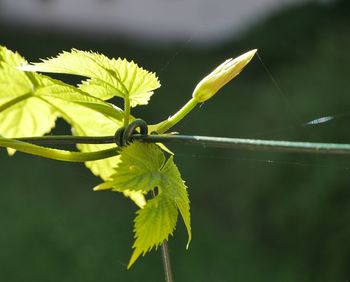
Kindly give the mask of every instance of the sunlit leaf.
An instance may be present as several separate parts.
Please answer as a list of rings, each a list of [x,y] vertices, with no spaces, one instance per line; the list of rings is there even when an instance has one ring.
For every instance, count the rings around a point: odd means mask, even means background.
[[[154,90],[161,86],[155,74],[145,70],[132,61],[130,62],[125,59],[110,59],[104,55],[92,52],[82,51],[73,49],[69,52],[63,52],[56,57],[44,60],[40,63],[25,66],[21,68],[28,71],[59,73],[70,74],[84,76],[90,78],[80,85],[80,89],[96,97],[103,99],[107,99],[116,96],[129,100],[132,107],[139,105],[147,104]]]
[[[68,101],[76,105],[80,105],[90,109],[99,114],[111,117],[116,120],[123,120],[123,112],[116,107],[98,98],[92,96],[80,90],[75,87],[42,75],[34,73],[26,73],[16,68],[25,61],[25,59],[1,46],[0,53],[0,134],[7,138],[30,136],[39,136],[49,132],[55,126],[55,121],[61,114],[55,106],[60,100],[64,101]],[[70,116],[70,121],[74,121],[74,118],[80,118],[80,113],[73,111]]]
[[[156,198],[149,200],[144,208],[137,211],[137,216],[135,219],[135,224],[134,228],[135,234],[135,241],[133,245],[134,251],[129,261],[128,268],[130,268],[141,254],[144,255],[155,247],[157,248],[163,241],[168,239],[169,235],[172,235],[175,228],[178,216],[178,210],[173,200],[165,194],[161,192]]]
[[[0,47],[0,135],[8,138],[28,136],[39,136],[48,132],[54,127],[58,114],[53,108],[35,96],[36,87],[31,80],[30,77],[23,72],[15,68],[26,60],[4,47]],[[15,151],[8,149],[9,153],[13,153]]]
[[[180,172],[175,164],[173,160],[173,156],[170,156],[166,163],[162,169],[162,173],[167,176],[163,178],[163,190],[175,201],[176,205],[179,210],[186,227],[188,234],[188,239],[187,248],[192,238],[191,232],[190,213],[190,203],[188,194],[187,189],[183,180],[182,180]]]
[[[119,164],[117,164],[118,168],[114,175],[110,177],[114,180],[101,184],[97,189],[106,189],[111,188],[118,191],[131,190],[137,191],[140,190],[147,192],[153,189],[161,183],[161,169],[165,162],[165,156],[157,147],[150,144],[143,144],[136,142],[131,146],[127,146],[122,152]]]

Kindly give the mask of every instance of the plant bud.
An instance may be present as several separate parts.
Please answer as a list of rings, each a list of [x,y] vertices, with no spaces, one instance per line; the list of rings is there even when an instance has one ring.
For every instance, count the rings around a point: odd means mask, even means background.
[[[257,48],[253,50],[249,51],[234,59],[230,58],[220,65],[213,71],[199,82],[195,88],[192,96],[199,102],[205,102],[218,92],[222,87],[230,81],[242,71],[244,67],[248,64],[256,52]]]

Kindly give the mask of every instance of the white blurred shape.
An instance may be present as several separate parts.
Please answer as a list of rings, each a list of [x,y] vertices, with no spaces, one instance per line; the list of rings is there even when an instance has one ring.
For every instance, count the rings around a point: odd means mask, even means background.
[[[216,0],[0,0],[0,17],[3,21],[10,22],[20,25],[33,25],[45,28],[54,28],[76,32],[83,32],[95,35],[99,33],[108,34],[122,34],[135,39],[145,39],[163,42],[182,41],[190,39],[195,44],[210,44],[222,41],[229,37],[232,37],[248,28],[253,24],[272,13],[288,6],[306,2],[325,2],[325,0]]]

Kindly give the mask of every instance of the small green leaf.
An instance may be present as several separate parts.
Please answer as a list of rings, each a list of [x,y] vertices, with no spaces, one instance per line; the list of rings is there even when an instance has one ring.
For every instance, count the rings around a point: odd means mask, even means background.
[[[154,144],[146,144],[138,142],[134,142],[122,150],[119,161],[115,168],[115,174],[112,175],[110,180],[95,187],[96,190],[107,189],[122,191],[126,189],[130,191],[140,191],[145,193],[157,187],[159,194],[153,199],[148,201],[144,208],[138,211],[135,221],[135,236],[134,251],[129,263],[128,268],[132,265],[141,254],[144,254],[160,244],[172,234],[175,227],[179,210],[188,232],[188,244],[191,239],[190,212],[190,208],[187,190],[185,185],[177,168],[173,161],[173,155],[166,161],[164,154],[158,146]]]
[[[168,239],[169,235],[172,235],[176,225],[178,214],[177,208],[173,200],[166,195],[161,193],[156,198],[149,200],[144,208],[137,211],[137,216],[135,220],[135,225],[134,229],[135,233],[135,241],[133,245],[134,251],[129,261],[128,268],[130,268],[141,254],[143,255],[151,250],[155,245],[156,249],[163,241]]]
[[[44,60],[40,63],[29,65],[22,67],[23,70],[41,72],[63,73],[84,76],[90,78],[80,84],[80,89],[96,97],[103,99],[108,99],[117,96],[130,101],[131,108],[137,105],[143,105],[147,104],[155,89],[159,88],[160,84],[155,74],[147,71],[140,67],[132,61],[130,62],[125,59],[110,59],[104,55],[92,52],[83,51],[72,49],[71,52],[63,52],[56,57]]]
[[[163,191],[171,198],[175,201],[176,205],[179,210],[186,227],[188,234],[188,238],[187,249],[192,237],[191,233],[190,214],[190,204],[187,189],[179,171],[173,160],[173,156],[170,157],[162,169],[162,173],[167,177],[163,177]]]
[[[132,146],[128,146],[122,151],[120,161],[117,165],[115,174],[110,177],[114,180],[102,184],[96,187],[95,190],[112,188],[117,191],[131,190],[136,191],[143,190],[141,191],[147,192],[153,189],[161,183],[161,169],[165,163],[165,159],[164,155],[158,147],[151,144],[142,144],[136,141]]]

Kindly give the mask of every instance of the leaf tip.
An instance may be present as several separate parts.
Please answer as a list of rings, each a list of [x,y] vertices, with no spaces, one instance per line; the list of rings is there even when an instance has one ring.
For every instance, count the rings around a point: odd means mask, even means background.
[[[102,183],[98,185],[93,188],[93,191],[98,191],[107,190],[112,188],[112,186],[110,182],[106,182]]]
[[[136,249],[135,249],[132,255],[128,264],[127,269],[129,270],[136,261],[141,254],[140,250]]]

